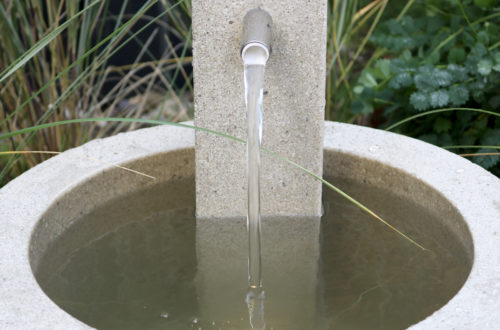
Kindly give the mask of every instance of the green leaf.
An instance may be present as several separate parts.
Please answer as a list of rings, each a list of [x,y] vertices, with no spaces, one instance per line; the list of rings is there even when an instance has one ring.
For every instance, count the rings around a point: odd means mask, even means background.
[[[472,158],[472,161],[486,169],[489,169],[496,165],[500,160],[500,155],[490,155],[488,156],[477,156]],[[493,149],[485,148],[481,148],[476,152],[477,154],[484,153],[493,153],[498,152],[497,150]]]
[[[500,72],[500,52],[497,52],[493,54],[494,63],[493,70]]]
[[[486,45],[488,45],[490,41],[490,38],[488,32],[484,30],[482,30],[478,32],[478,37],[481,42]]]
[[[438,144],[438,136],[435,134],[426,134],[418,136],[418,139],[431,144],[436,145]]]
[[[363,91],[364,87],[361,85],[357,85],[353,88],[353,92],[356,94],[360,95]]]
[[[436,69],[432,71],[431,78],[431,79],[433,86],[438,87],[442,87],[447,86],[451,84],[453,78],[451,74],[445,70]]]
[[[413,80],[411,75],[407,72],[403,72],[398,74],[389,81],[388,87],[395,89],[405,88],[409,87],[413,84]]]
[[[482,118],[474,121],[473,128],[474,129],[480,132],[485,131],[486,128],[488,123],[488,118],[483,118],[479,117],[477,118]]]
[[[395,19],[391,19],[384,23],[388,30],[391,35],[404,35],[405,33],[404,29],[400,23],[400,21]]]
[[[387,78],[390,77],[391,73],[391,65],[389,60],[385,59],[381,59],[376,62],[375,67],[379,70],[383,77],[383,78]]]
[[[434,87],[431,81],[431,75],[426,73],[420,73],[416,75],[415,74],[414,80],[415,86],[416,86],[418,90],[426,92],[426,91],[430,91],[434,89]]]
[[[472,95],[475,101],[479,103],[483,102],[485,88],[485,84],[483,81],[477,80],[476,81],[472,83],[469,85],[469,89],[472,93]]]
[[[464,129],[468,129],[473,123],[474,117],[478,116],[477,115],[477,114],[471,111],[470,112],[466,111],[461,111],[463,112],[457,112],[456,116],[456,120],[459,126],[463,127]]]
[[[462,37],[463,38],[463,42],[465,45],[469,45],[473,44],[476,40],[474,36],[468,31],[464,31]]]
[[[448,133],[442,133],[441,135],[440,133],[438,145],[443,146],[450,145],[454,145],[453,140],[450,134]]]
[[[409,16],[402,16],[400,20],[401,25],[404,29],[406,33],[411,34],[417,33],[419,29],[423,28],[418,19],[416,20],[413,18]]]
[[[473,135],[464,135],[459,138],[459,144],[462,145],[466,145],[466,146],[470,145],[474,145],[476,140],[475,136]]]
[[[470,56],[481,57],[482,57],[488,53],[488,51],[485,46],[481,42],[477,42],[472,48],[471,51]]]
[[[444,90],[439,90],[432,92],[430,96],[430,103],[432,107],[442,107],[448,104],[450,99],[448,93]]]
[[[410,62],[412,58],[412,55],[410,51],[411,50],[405,49],[402,54],[401,57],[404,61],[409,62]]]
[[[399,73],[407,71],[405,70],[410,70],[410,68],[408,68],[408,64],[403,61],[402,59],[398,58],[397,58],[390,61],[391,67],[391,72],[395,73]]]
[[[452,125],[452,124],[450,120],[443,117],[438,117],[434,122],[433,126],[433,130],[437,133],[443,133],[447,132],[451,129]]]
[[[428,95],[425,94],[420,92],[415,92],[411,94],[410,99],[410,104],[416,109],[420,111],[421,111],[425,110],[429,108],[430,102]]]
[[[440,53],[438,52],[433,52],[433,53],[429,55],[426,59],[426,62],[434,65],[438,63],[440,59]]]
[[[451,74],[453,82],[463,82],[469,79],[468,71],[464,66],[453,64],[449,64],[447,68],[447,71]]]
[[[490,129],[486,131],[481,140],[481,145],[486,145],[491,146],[496,145],[500,145],[500,129]]]
[[[460,64],[464,62],[466,57],[466,53],[464,49],[462,48],[453,48],[449,53],[447,58],[448,60],[448,62],[455,64]]]
[[[378,84],[375,78],[372,74],[367,71],[369,70],[364,70],[361,75],[359,82],[363,84],[365,87],[369,87],[373,88],[377,86]]]
[[[434,16],[428,17],[427,22],[427,31],[426,31],[428,35],[432,35],[436,33],[443,27],[445,23],[441,17],[436,15],[437,16]]]
[[[474,4],[479,7],[484,8],[491,8],[496,5],[498,1],[496,0],[474,0]]]
[[[374,109],[372,105],[368,102],[364,100],[359,99],[352,101],[351,108],[351,112],[354,114],[370,114],[372,113]]]
[[[497,109],[495,108],[500,108],[500,95],[495,95],[489,99],[488,103],[492,108]]]
[[[454,106],[459,106],[465,104],[469,99],[469,93],[468,89],[464,86],[460,85],[452,85],[448,90],[448,94],[450,98],[450,103]]]
[[[493,68],[493,63],[491,59],[481,59],[477,65],[477,69],[480,74],[486,76],[490,74]]]

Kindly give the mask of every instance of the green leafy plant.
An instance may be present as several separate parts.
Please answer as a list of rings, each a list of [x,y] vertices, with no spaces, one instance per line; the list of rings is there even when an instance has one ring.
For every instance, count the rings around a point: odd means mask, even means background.
[[[500,15],[498,11],[484,9],[475,5],[472,1],[454,1],[440,2],[439,9],[429,0],[420,13],[417,7],[409,13],[418,17],[404,16],[400,19],[391,18],[380,24],[372,35],[371,42],[383,50],[386,55],[364,68],[356,85],[353,89],[356,97],[351,104],[352,113],[359,116],[370,115],[387,126],[419,112],[438,108],[463,106],[486,109],[496,112],[500,111]],[[462,145],[467,146],[481,145],[490,146],[500,145],[500,121],[492,116],[470,112],[446,112],[419,119],[411,125],[400,126],[399,132],[442,146]],[[495,155],[473,157],[472,160],[495,173],[500,174],[500,156]],[[482,154],[495,151],[490,148],[461,148],[462,152]]]

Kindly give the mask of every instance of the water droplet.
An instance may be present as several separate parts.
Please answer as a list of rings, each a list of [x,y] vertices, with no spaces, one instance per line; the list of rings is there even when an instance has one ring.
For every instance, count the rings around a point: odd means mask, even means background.
[[[160,317],[167,319],[169,316],[170,315],[166,312],[164,312],[160,314]]]
[[[212,325],[215,326],[216,324],[216,322],[214,321],[212,321]]]
[[[377,152],[380,148],[378,145],[374,145],[369,147],[369,151],[373,153]]]
[[[197,319],[196,317],[192,319],[192,323],[194,324],[197,324],[199,322],[198,317]]]

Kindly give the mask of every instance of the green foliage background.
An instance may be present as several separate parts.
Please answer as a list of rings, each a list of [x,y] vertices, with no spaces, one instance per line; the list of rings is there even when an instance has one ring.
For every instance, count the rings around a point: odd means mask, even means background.
[[[126,11],[132,0],[124,1],[119,13],[108,13],[109,1],[39,0],[22,1],[0,0],[0,134],[48,122],[96,117],[113,117],[177,121],[189,119],[192,115],[191,38],[191,0],[145,0],[140,10],[131,13]],[[500,0],[329,0],[326,103],[325,118],[384,129],[405,118],[437,108],[469,107],[500,113]],[[398,127],[396,131],[443,147],[464,146],[450,150],[459,153],[495,153],[499,150],[485,146],[500,146],[500,120],[495,116],[469,111],[449,111],[421,117]],[[105,124],[101,122],[49,128],[0,141],[0,152],[15,150],[62,151],[90,140],[142,127],[129,122]],[[28,154],[21,156],[0,156],[0,186],[50,156],[42,154]],[[108,61],[116,50],[129,43],[139,45],[145,51],[128,66],[110,66]],[[472,160],[500,177],[500,155],[472,156]],[[152,57],[148,48],[154,35],[159,35],[167,46],[167,52],[160,58]],[[139,39],[135,31],[149,22],[157,27],[147,40]],[[157,17],[147,10],[159,4],[164,9]],[[143,77],[137,73],[145,67],[151,70]],[[103,86],[112,82],[114,89],[105,92]],[[106,23],[113,27],[109,32],[104,27]]]
[[[385,127],[416,113],[437,108],[458,107],[480,108],[500,113],[500,11],[496,7],[499,1],[469,1],[450,0],[446,1],[418,1],[407,14],[399,19],[389,17],[378,25],[370,40],[372,47],[384,50],[384,54],[365,67],[361,73],[353,90],[356,97],[350,106],[352,115],[378,117],[377,127]],[[421,118],[397,129],[399,133],[409,135],[440,146],[498,146],[500,142],[500,120],[488,115],[462,111],[452,111]],[[500,176],[500,155],[471,157],[471,160]],[[496,153],[494,148],[464,148],[455,149],[461,153]]]

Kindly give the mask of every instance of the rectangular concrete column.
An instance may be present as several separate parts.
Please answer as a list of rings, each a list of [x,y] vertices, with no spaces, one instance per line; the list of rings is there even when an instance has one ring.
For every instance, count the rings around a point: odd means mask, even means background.
[[[266,67],[263,130],[263,146],[294,161],[318,174],[322,173],[322,144],[325,95],[326,28],[327,0],[304,1],[300,0],[193,0],[193,51],[195,106],[195,125],[246,139],[246,113],[243,80],[243,64],[240,56],[242,24],[243,18],[247,11],[260,6],[271,14],[274,24],[272,52]],[[196,132],[196,208],[198,217],[214,217],[245,216],[247,207],[246,181],[246,149],[244,144],[202,132]],[[261,175],[262,215],[298,215],[319,216],[321,208],[321,184],[292,166],[263,153]]]
[[[326,38],[327,0],[193,0],[193,44],[195,103],[195,125],[228,134],[246,140],[247,117],[244,98],[243,63],[240,55],[243,18],[248,11],[259,6],[270,13],[274,24],[272,52],[266,67],[263,112],[263,146],[292,160],[318,174],[322,173]],[[196,132],[196,198],[197,228],[196,239],[198,264],[196,285],[200,306],[200,316],[205,321],[220,323],[229,321],[232,328],[248,328],[248,311],[246,306],[248,241],[245,223],[247,208],[246,149],[244,144],[202,132]],[[261,186],[263,286],[266,294],[265,307],[265,318],[270,328],[306,329],[314,323],[316,308],[317,267],[319,252],[319,230],[321,207],[321,184],[297,169],[262,152]]]

